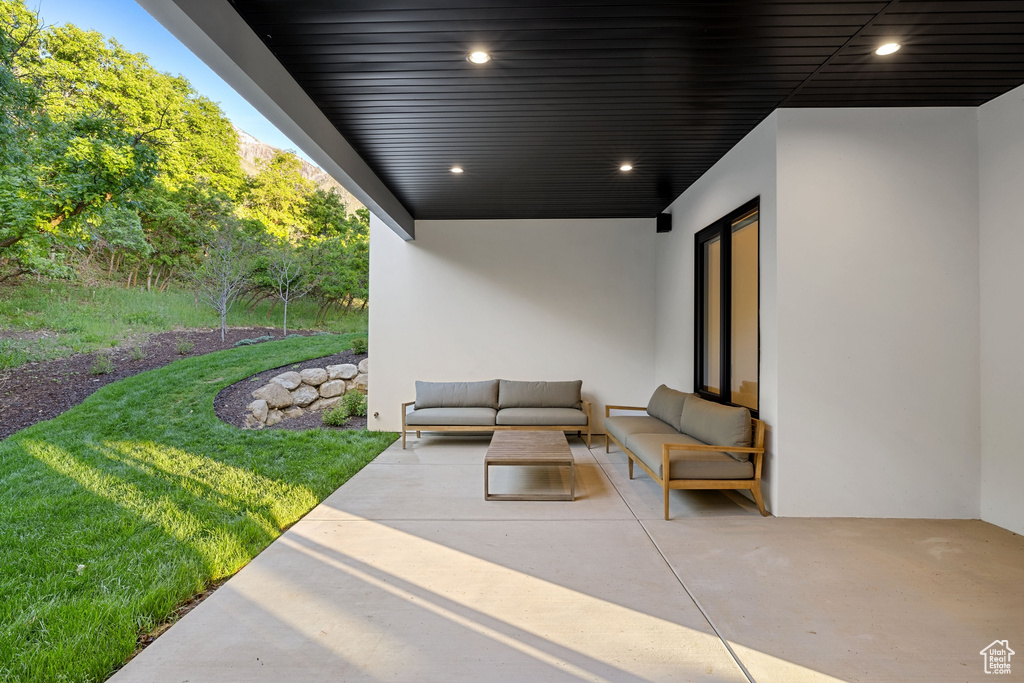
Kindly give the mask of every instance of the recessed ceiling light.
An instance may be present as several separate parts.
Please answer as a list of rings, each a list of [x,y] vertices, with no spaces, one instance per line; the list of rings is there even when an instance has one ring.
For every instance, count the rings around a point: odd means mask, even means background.
[[[877,55],[884,56],[892,54],[899,50],[901,46],[899,43],[891,42],[893,43],[888,43],[881,46],[876,49],[875,52]]]
[[[458,166],[455,166],[451,167],[450,172],[454,174],[461,174],[465,171],[462,167]]]
[[[484,64],[490,61],[491,57],[487,52],[483,51],[474,51],[469,54],[467,58],[471,63],[478,64]]]
[[[625,163],[620,166],[619,170],[623,172],[627,172],[632,171],[633,167],[630,163]]]

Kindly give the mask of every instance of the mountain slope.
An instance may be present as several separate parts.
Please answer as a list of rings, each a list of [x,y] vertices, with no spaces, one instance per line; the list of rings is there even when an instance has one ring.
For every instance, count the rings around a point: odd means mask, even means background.
[[[239,142],[238,147],[242,170],[249,176],[254,176],[258,171],[258,161],[268,161],[278,152],[284,151],[258,140],[241,129],[235,127]],[[365,206],[325,171],[303,159],[299,158],[301,166],[300,172],[303,177],[311,180],[323,189],[335,188],[346,204],[350,214]]]

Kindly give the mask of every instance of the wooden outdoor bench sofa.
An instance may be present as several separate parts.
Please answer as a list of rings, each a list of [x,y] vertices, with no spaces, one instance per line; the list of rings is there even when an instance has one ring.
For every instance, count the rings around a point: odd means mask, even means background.
[[[592,435],[591,404],[581,398],[581,380],[564,382],[489,380],[477,382],[416,382],[416,401],[402,403],[402,441],[404,450],[408,431],[415,431],[417,438],[424,432],[481,432],[505,430],[556,431],[586,433],[587,447],[591,446]]]
[[[628,474],[632,480],[634,462],[663,488],[665,520],[669,520],[669,490],[674,489],[750,489],[761,515],[768,516],[760,486],[764,453],[765,423],[751,417],[747,408],[727,406],[707,401],[694,394],[679,392],[662,385],[654,393],[647,407],[607,405],[605,411],[606,453],[612,440],[628,455]],[[643,416],[611,416],[612,411],[645,411]]]

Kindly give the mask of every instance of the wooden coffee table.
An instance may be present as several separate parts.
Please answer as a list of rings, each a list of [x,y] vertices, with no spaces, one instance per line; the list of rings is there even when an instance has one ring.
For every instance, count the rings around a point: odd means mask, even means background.
[[[575,467],[573,457],[564,433],[560,431],[536,431],[501,430],[495,431],[485,457],[484,468],[485,500],[574,500]],[[489,490],[489,470],[491,466],[568,466],[570,471],[570,490],[568,494],[535,493],[511,494],[492,494]]]

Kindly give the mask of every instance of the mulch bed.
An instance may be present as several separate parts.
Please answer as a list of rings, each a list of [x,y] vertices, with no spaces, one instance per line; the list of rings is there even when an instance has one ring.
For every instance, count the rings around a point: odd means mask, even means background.
[[[309,368],[324,368],[329,365],[349,363],[357,365],[360,361],[366,358],[367,354],[355,354],[350,350],[338,354],[268,370],[225,388],[218,393],[214,401],[215,412],[221,420],[242,429],[245,421],[246,408],[253,400],[251,393],[269,382],[271,378],[287,371],[299,371]],[[316,428],[352,430],[366,429],[367,417],[353,416],[341,427],[332,427],[322,424],[323,411],[307,411],[299,417],[286,419],[266,429],[306,430]]]
[[[107,374],[95,375],[91,373],[98,354],[80,354],[57,360],[31,363],[12,369],[0,371],[0,440],[39,421],[51,419],[80,403],[100,387],[139,373],[164,366],[185,356],[196,356],[232,347],[235,342],[267,335],[281,336],[280,329],[263,327],[229,328],[222,343],[219,330],[182,330],[153,335],[138,347],[142,354],[130,348],[115,348],[104,352],[110,359],[113,370]],[[300,425],[305,415],[294,420],[285,420],[277,427],[293,429],[308,429],[311,425]],[[312,367],[341,362],[359,362],[357,361],[312,361]],[[346,430],[365,427],[365,418],[360,427],[355,423],[345,426]],[[186,354],[179,353],[179,347],[191,345]],[[241,425],[237,420],[226,419],[228,423]],[[234,385],[247,388],[247,381]],[[251,398],[240,407],[243,412]],[[321,421],[319,413],[310,416]],[[279,371],[270,371],[270,376],[277,375]],[[313,334],[297,330],[296,334]],[[358,358],[366,356],[348,356]]]

